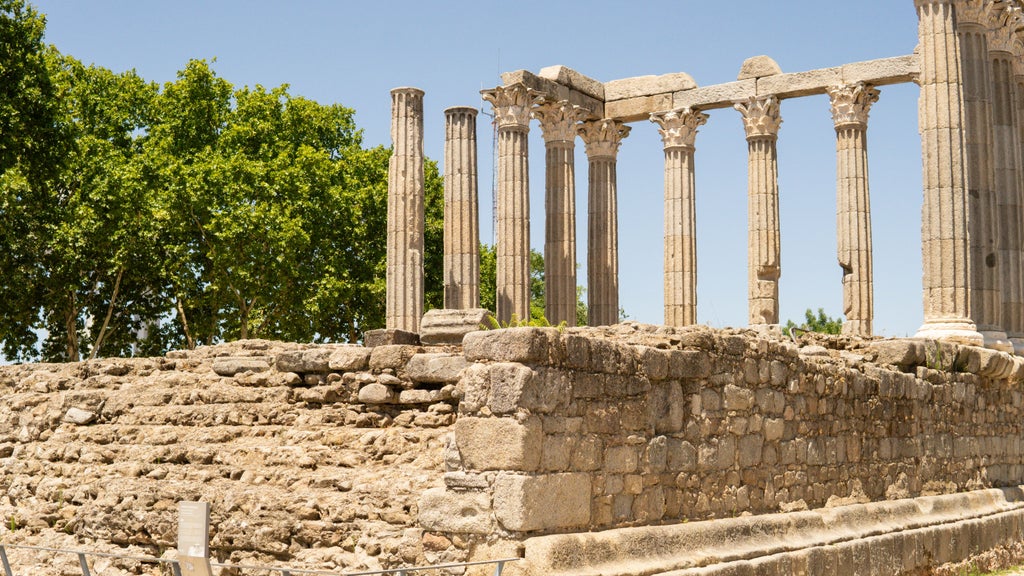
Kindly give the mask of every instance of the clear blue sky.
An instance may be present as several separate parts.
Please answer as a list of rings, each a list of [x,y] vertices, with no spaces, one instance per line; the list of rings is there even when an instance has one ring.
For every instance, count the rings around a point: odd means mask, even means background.
[[[602,81],[641,75],[686,71],[702,86],[734,80],[744,58],[761,54],[772,56],[787,73],[912,53],[916,43],[916,16],[912,0],[815,0],[694,2],[689,0],[456,1],[220,0],[216,1],[34,0],[34,4],[48,17],[46,41],[78,59],[117,71],[134,68],[149,81],[167,82],[192,58],[214,59],[217,73],[238,86],[290,84],[292,93],[354,108],[367,145],[389,144],[390,88],[413,85],[425,90],[426,155],[441,162],[443,154],[443,109],[457,105],[481,106],[479,90],[500,84],[499,72],[561,64]],[[801,319],[805,309],[822,307],[832,316],[841,314],[840,269],[835,258],[835,137],[826,96],[783,101],[779,149],[782,241],[781,318]],[[888,336],[912,335],[922,321],[920,232],[921,166],[914,84],[882,88],[881,100],[872,108],[868,137],[874,237],[875,332]],[[696,169],[698,236],[698,321],[717,326],[745,326],[747,319],[746,145],[738,111],[715,110],[697,138]],[[622,145],[618,164],[621,304],[632,319],[652,323],[662,322],[663,153],[655,125],[640,121]],[[535,123],[531,133],[532,246],[543,250],[543,143]],[[491,241],[491,126],[482,114],[479,121],[482,239]],[[586,263],[586,158],[579,140],[577,150],[578,262]],[[580,284],[585,284],[586,270],[580,267]]]

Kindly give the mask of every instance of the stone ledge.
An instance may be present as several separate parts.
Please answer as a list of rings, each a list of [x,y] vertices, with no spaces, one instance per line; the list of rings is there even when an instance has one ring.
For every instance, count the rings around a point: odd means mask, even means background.
[[[991,548],[1020,540],[1024,529],[1024,486],[819,509],[810,511],[742,517],[664,526],[624,528],[600,532],[541,536],[525,540],[525,562],[517,567],[517,573],[535,575],[616,576],[739,574],[837,574],[833,568],[843,565],[843,573],[893,573],[962,560]]]

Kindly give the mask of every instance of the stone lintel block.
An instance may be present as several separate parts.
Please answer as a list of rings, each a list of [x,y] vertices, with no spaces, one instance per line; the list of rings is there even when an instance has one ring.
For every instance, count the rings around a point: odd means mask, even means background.
[[[591,116],[595,118],[605,118],[604,104],[603,100],[597,99],[582,92],[549,79],[540,77],[526,70],[502,73],[501,77],[504,85],[508,86],[520,83],[554,100],[567,100],[573,105],[580,106],[590,111]]]
[[[350,345],[336,348],[332,351],[328,361],[328,365],[331,371],[350,372],[354,372],[364,370],[369,366],[370,349],[359,346]]]
[[[603,101],[606,100],[606,88],[604,83],[584,75],[575,70],[562,65],[557,65],[546,67],[541,69],[538,75],[541,78],[551,80],[580,92],[592,98]]]
[[[509,473],[499,473],[494,483],[493,505],[495,518],[504,529],[516,532],[544,531],[586,527],[590,521],[591,480],[588,473],[568,473],[539,475],[535,476]]]
[[[396,370],[403,369],[412,357],[423,352],[421,347],[414,345],[380,345],[372,349],[369,359],[369,366],[371,370],[379,371],[386,369],[391,369]]]
[[[666,75],[650,75],[611,81],[604,84],[606,102],[644,96],[651,96],[696,88],[697,84],[691,76],[684,72],[665,74]]]
[[[562,348],[558,330],[554,328],[521,327],[472,332],[466,335],[463,342],[465,356],[468,361],[491,360],[497,361],[518,362],[526,364],[549,364],[559,359],[558,349]]]
[[[460,345],[465,334],[491,326],[492,313],[485,309],[478,308],[461,310],[457,309],[431,309],[421,319],[420,340],[423,345]]]
[[[415,382],[438,383],[452,383],[457,382],[463,369],[467,367],[468,363],[462,355],[458,355],[442,353],[421,353],[411,357],[405,367],[405,376]]]
[[[417,345],[420,343],[418,334],[398,329],[378,329],[367,331],[364,335],[364,345],[368,348],[372,348],[383,345]]]
[[[513,418],[484,418],[463,416],[459,418],[454,425],[455,441],[465,469],[475,471],[500,470],[533,471],[539,467],[542,453],[543,435],[541,420],[536,416],[529,417],[520,422]]]
[[[606,116],[625,122],[648,121],[651,113],[667,111],[673,108],[673,102],[672,93],[630,98],[608,102],[605,106]]]
[[[781,98],[800,97],[826,93],[828,87],[842,85],[841,67],[833,67],[804,72],[777,75],[757,79],[756,92],[758,96],[775,95]]]
[[[738,75],[737,80],[753,79],[782,74],[780,66],[771,58],[765,55],[760,55],[746,59],[742,64]]]
[[[676,92],[673,95],[672,108],[688,107],[706,110],[721,108],[731,108],[736,101],[748,99],[757,95],[757,79],[748,79]]]
[[[852,84],[858,82],[864,82],[876,86],[913,82],[914,77],[920,72],[918,57],[913,54],[908,55],[847,64],[841,67],[842,84]]]
[[[421,527],[427,530],[445,533],[478,534],[489,534],[494,530],[495,525],[491,507],[491,496],[485,492],[463,491],[449,491],[442,487],[427,489],[422,495],[418,503],[418,520]]]

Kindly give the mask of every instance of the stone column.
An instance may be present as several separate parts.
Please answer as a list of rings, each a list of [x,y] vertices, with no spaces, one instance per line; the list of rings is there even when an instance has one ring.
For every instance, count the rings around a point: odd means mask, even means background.
[[[748,148],[748,272],[749,294],[749,321],[751,325],[777,325],[779,320],[778,282],[780,275],[780,238],[776,143],[778,131],[781,123],[779,101],[775,96],[767,96],[736,103],[735,108],[742,113]]]
[[[453,107],[445,110],[446,130],[444,184],[444,303],[445,309],[470,309],[479,307],[479,248],[478,185],[476,121],[477,109],[470,107]]]
[[[707,121],[708,115],[689,108],[680,108],[669,112],[652,114],[650,119],[658,125],[663,142],[665,158],[664,193],[665,198],[664,221],[665,232],[664,249],[664,323],[671,326],[684,326],[696,323],[697,296],[696,291],[696,228],[694,166],[695,140],[698,128]]]
[[[869,185],[866,133],[870,106],[878,100],[879,91],[862,83],[830,88],[831,109],[837,137],[837,236],[838,260],[843,272],[843,306],[846,319],[842,329],[844,334],[869,337],[872,332],[873,308],[873,283]]]
[[[1016,113],[1014,120],[1014,126],[1018,145],[1015,157],[1017,161],[1018,189],[1017,199],[1019,208],[1017,216],[1019,245],[1015,246],[1009,246],[1011,258],[1020,262],[1021,271],[1015,278],[1011,278],[1011,282],[1017,282],[1016,292],[1024,303],[1024,67],[1019,64],[1021,56],[1018,51],[1016,58],[1018,65],[1014,70]],[[1016,355],[1024,355],[1024,305],[1019,309],[1012,312],[1013,316],[1007,327],[1010,333],[1011,342],[1014,346]]]
[[[586,122],[578,128],[578,132],[584,141],[589,162],[588,275],[588,324],[592,326],[618,324],[619,318],[618,249],[617,218],[617,176],[616,167],[617,153],[622,140],[629,135],[630,128],[621,122],[610,119]]]
[[[1006,330],[1010,345],[1015,349],[1024,345],[1024,286],[1021,281],[1023,272],[1021,259],[1022,229],[1024,225],[1024,205],[1021,201],[1021,186],[1020,145],[1018,132],[1017,97],[1014,75],[1014,58],[1010,51],[993,51],[992,56],[993,89],[992,110],[995,171],[996,209],[999,231],[999,248],[1001,307],[998,324]]]
[[[1002,350],[1010,349],[1006,333],[1001,327],[1001,288],[999,279],[1000,265],[997,246],[998,226],[996,208],[993,126],[991,105],[992,93],[991,61],[988,53],[987,30],[979,25],[962,23],[957,28],[961,49],[961,61],[965,122],[965,151],[967,159],[967,174],[970,246],[972,267],[971,274],[971,318],[983,336],[986,347]]]
[[[425,221],[425,199],[423,145],[423,90],[405,87],[392,90],[392,119],[391,134],[393,149],[389,162],[386,283],[386,328],[417,332],[423,311],[424,278],[423,257]]]
[[[968,227],[969,223],[966,181],[966,157],[964,147],[964,124],[959,57],[959,42],[956,34],[953,0],[915,0],[919,21],[919,126],[922,142],[923,175],[922,242],[924,322],[916,336],[980,345],[984,340],[971,318],[971,269]]]
[[[587,114],[586,110],[563,101],[545,101],[533,110],[533,117],[539,119],[546,148],[545,195],[545,316],[549,322],[556,325],[564,322],[569,326],[576,326],[576,226],[574,152],[577,122]]]
[[[492,104],[498,129],[496,240],[496,315],[499,322],[507,323],[514,317],[520,320],[530,320],[530,283],[529,266],[530,254],[528,140],[530,112],[537,99],[535,92],[520,83],[481,92],[483,98]]]

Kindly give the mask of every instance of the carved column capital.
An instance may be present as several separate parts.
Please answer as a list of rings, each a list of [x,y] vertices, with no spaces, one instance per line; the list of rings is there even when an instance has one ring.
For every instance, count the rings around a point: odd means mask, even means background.
[[[739,111],[742,115],[747,140],[766,138],[776,139],[782,120],[780,114],[780,101],[775,95],[757,97],[734,103],[734,108]]]
[[[866,128],[871,105],[878,100],[880,94],[878,90],[862,82],[849,85],[832,87],[827,90],[830,97],[832,117],[837,130],[846,127],[855,127]]]
[[[629,135],[632,128],[619,121],[610,119],[585,121],[577,127],[577,133],[585,142],[587,156],[591,159],[601,157],[615,157],[623,139]]]
[[[680,148],[693,148],[698,128],[706,122],[710,116],[688,107],[684,107],[661,113],[652,113],[649,119],[658,125],[665,149]]]
[[[546,143],[559,142],[573,142],[575,138],[577,123],[585,118],[590,112],[584,108],[570,104],[568,100],[559,101],[544,99],[532,110],[532,117],[540,122],[543,137]]]
[[[929,5],[952,5],[956,2],[953,0],[915,0],[915,6],[917,7]]]
[[[538,92],[522,84],[515,84],[510,86],[499,86],[493,89],[481,91],[482,98],[491,103],[494,109],[495,117],[499,129],[513,129],[528,130],[531,110],[541,98]]]

